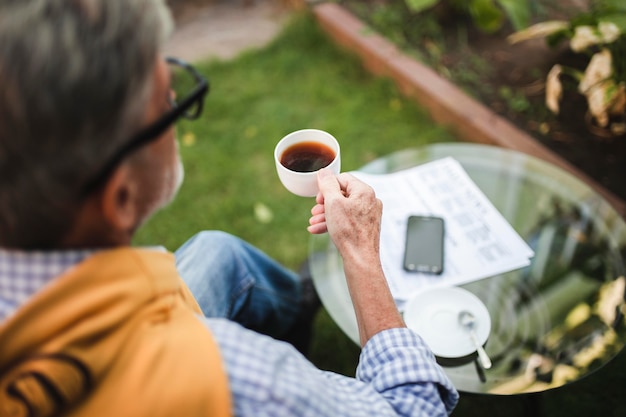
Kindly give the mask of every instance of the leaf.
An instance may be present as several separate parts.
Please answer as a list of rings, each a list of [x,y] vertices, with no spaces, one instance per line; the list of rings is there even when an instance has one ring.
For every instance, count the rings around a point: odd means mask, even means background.
[[[618,39],[622,32],[617,25],[612,22],[605,21],[601,21],[598,25],[598,30],[600,34],[601,38],[604,43],[612,43]]]
[[[608,80],[608,81],[595,85],[584,93],[587,98],[589,110],[597,122],[600,127],[607,127],[609,119],[608,114],[608,110],[611,105],[610,89],[614,86],[612,80]]]
[[[477,27],[488,33],[492,33],[501,28],[504,18],[500,9],[494,4],[493,0],[472,0],[469,5],[469,9],[472,16]]]
[[[187,132],[182,136],[181,140],[182,144],[187,147],[190,147],[196,144],[196,137],[194,133],[192,132]]]
[[[517,30],[527,27],[529,23],[531,14],[529,1],[511,0],[498,0],[498,2],[505,11],[514,28]]]
[[[578,26],[575,28],[575,32],[570,42],[570,48],[575,52],[581,52],[590,47],[598,44],[602,42],[602,40],[599,35],[595,27],[584,25],[586,26]]]
[[[584,75],[579,84],[578,89],[580,93],[585,94],[592,88],[602,83],[610,78],[613,72],[612,61],[612,55],[608,49],[603,49],[603,50],[594,54],[585,70]]]
[[[266,224],[270,223],[273,219],[273,213],[269,207],[263,203],[257,202],[254,206],[254,216],[259,223]]]
[[[560,101],[562,97],[563,89],[562,84],[560,80],[560,76],[562,72],[562,66],[558,65],[554,65],[548,74],[546,82],[546,90],[545,101],[547,106],[552,113],[558,114],[560,110]]]
[[[621,33],[626,33],[626,13],[616,13],[612,14],[605,14],[598,17],[598,22],[609,22],[614,24],[619,29]]]
[[[515,32],[507,37],[507,40],[512,44],[528,40],[547,37],[556,34],[556,33],[568,30],[570,24],[566,21],[555,20],[553,21],[548,21],[535,24],[525,29]]]
[[[405,0],[405,2],[408,8],[412,11],[418,13],[429,8],[433,6],[440,1],[438,0]]]
[[[606,127],[608,124],[608,112],[612,105],[617,91],[614,81],[610,78],[612,73],[612,57],[609,50],[605,49],[593,55],[591,60],[585,71],[584,76],[579,85],[579,91],[586,96],[590,112],[596,120],[600,127]]]

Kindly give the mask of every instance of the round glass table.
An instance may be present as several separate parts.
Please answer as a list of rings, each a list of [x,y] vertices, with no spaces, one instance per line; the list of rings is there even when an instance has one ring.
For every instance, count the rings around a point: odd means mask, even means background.
[[[461,285],[479,298],[487,307],[491,320],[491,331],[485,347],[494,364],[488,371],[479,366],[475,355],[456,361],[437,359],[455,385],[461,392],[504,395],[544,391],[574,382],[604,366],[622,350],[626,341],[625,307],[624,302],[626,287],[624,257],[626,253],[626,224],[616,211],[600,196],[585,184],[561,169],[535,158],[513,151],[484,145],[448,143],[397,152],[367,164],[360,171],[375,174],[390,173],[449,156],[455,158],[486,196],[536,253],[528,267]],[[327,235],[314,235],[310,242],[310,267],[315,286],[325,307],[335,322],[356,344],[359,340],[356,319],[345,281],[341,257]]]

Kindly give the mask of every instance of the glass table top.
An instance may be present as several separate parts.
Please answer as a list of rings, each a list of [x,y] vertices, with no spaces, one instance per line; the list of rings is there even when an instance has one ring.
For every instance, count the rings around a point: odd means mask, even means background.
[[[543,391],[573,382],[601,368],[622,350],[626,341],[624,256],[626,252],[626,225],[621,217],[604,199],[582,182],[559,168],[535,158],[513,151],[484,145],[448,143],[401,151],[376,160],[363,167],[360,171],[376,174],[390,173],[449,156],[458,160],[471,178],[535,252],[528,267],[477,281],[461,286],[481,299],[487,308],[491,319],[491,330],[485,348],[494,363],[488,371],[479,366],[474,355],[456,360],[438,358],[439,362],[458,389],[465,392],[504,395]],[[345,280],[341,258],[327,235],[311,236],[310,247],[311,271],[316,288],[325,307],[338,326],[357,344],[359,339],[355,316]]]

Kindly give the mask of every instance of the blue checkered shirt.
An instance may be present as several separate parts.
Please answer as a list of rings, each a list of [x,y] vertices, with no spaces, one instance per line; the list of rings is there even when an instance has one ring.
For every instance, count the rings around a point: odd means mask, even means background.
[[[233,398],[234,416],[297,416],[301,417],[376,416],[447,416],[458,401],[458,394],[440,367],[436,363],[431,352],[418,335],[407,329],[392,329],[381,332],[373,337],[362,350],[355,378],[320,370],[288,344],[248,330],[230,320],[201,317],[219,345]],[[0,323],[14,312],[34,294],[52,280],[89,256],[93,251],[22,252],[0,250]]]

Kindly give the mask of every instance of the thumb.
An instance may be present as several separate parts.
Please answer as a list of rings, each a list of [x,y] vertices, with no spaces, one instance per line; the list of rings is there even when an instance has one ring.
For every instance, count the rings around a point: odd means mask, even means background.
[[[322,195],[326,195],[329,193],[340,193],[340,185],[336,177],[331,170],[327,168],[323,168],[318,172],[317,176],[318,186]]]

